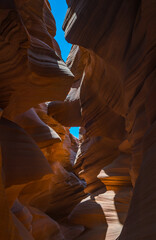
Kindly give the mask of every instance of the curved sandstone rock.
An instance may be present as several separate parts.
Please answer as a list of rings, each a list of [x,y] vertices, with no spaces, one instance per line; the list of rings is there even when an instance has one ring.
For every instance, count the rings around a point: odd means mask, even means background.
[[[26,132],[30,134],[32,138],[33,138],[40,148],[49,147],[47,146],[52,145],[61,141],[61,139],[57,133],[51,128],[42,121],[37,114],[34,108],[31,108],[31,109],[20,115],[19,115],[15,118],[15,122],[19,125],[24,128]]]
[[[154,158],[156,154],[155,95],[156,86],[155,81],[155,50],[156,38],[155,29],[156,19],[155,15],[156,5],[155,1],[123,0],[99,0],[95,1],[83,0],[67,0],[68,8],[63,27],[66,38],[73,45],[66,63],[63,62],[58,44],[54,39],[56,32],[55,20],[51,12],[50,5],[47,0],[29,0],[25,1],[17,0],[8,0],[0,2],[0,106],[2,116],[0,120],[0,141],[2,152],[2,171],[0,187],[1,196],[0,207],[4,221],[0,220],[0,228],[2,240],[28,239],[41,240],[98,240],[131,240],[156,239],[155,217],[155,163]],[[73,137],[69,132],[70,126],[80,126],[79,140]]]
[[[29,1],[23,2],[18,0],[14,2],[14,9],[0,9],[0,28],[1,30],[0,49],[1,61],[0,59],[1,89],[0,107],[4,109],[3,116],[8,119],[13,120],[15,116],[24,112],[38,103],[50,100],[63,100],[68,92],[72,83],[73,75],[61,58],[56,42],[53,40],[56,32],[55,21],[51,13],[47,0]]]
[[[7,187],[12,185],[28,183],[30,181],[36,180],[41,178],[46,175],[53,173],[48,162],[42,153],[39,148],[27,133],[21,128],[16,124],[6,119],[2,118],[0,120],[0,141],[2,152],[3,165],[3,169],[5,173],[5,185]]]

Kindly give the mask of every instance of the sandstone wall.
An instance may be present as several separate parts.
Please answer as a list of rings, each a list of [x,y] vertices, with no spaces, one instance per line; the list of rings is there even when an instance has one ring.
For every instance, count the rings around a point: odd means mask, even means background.
[[[63,240],[68,233],[76,229],[76,234],[80,234],[83,228],[69,227],[69,232],[63,223],[59,225],[56,221],[60,221],[68,215],[76,204],[80,202],[85,195],[84,190],[84,182],[79,180],[73,170],[73,166],[78,146],[78,140],[69,133],[69,128],[64,127],[55,120],[47,115],[47,106],[44,102],[55,100],[64,100],[72,84],[74,76],[62,59],[60,50],[58,45],[54,38],[56,31],[55,21],[51,12],[50,6],[48,1],[41,0],[37,1],[2,1],[0,4],[0,90],[1,94],[0,101],[1,114],[0,125],[0,137],[2,168],[0,195],[0,210],[1,214],[0,221],[0,240],[22,239],[26,240],[31,239],[48,239]]]
[[[96,239],[98,231],[99,232],[98,239],[116,239],[124,225],[122,233],[118,239],[156,239],[156,233],[153,228],[154,218],[155,214],[152,205],[155,201],[155,195],[151,193],[154,186],[150,181],[154,180],[154,164],[152,159],[155,154],[154,140],[150,141],[150,139],[154,139],[155,111],[155,98],[153,93],[155,88],[155,51],[156,35],[154,30],[156,22],[155,14],[156,6],[154,1],[104,1],[74,1],[68,1],[69,8],[64,23],[65,36],[67,40],[74,45],[68,58],[67,64],[76,77],[75,83],[62,106],[62,111],[54,117],[67,126],[75,124],[75,119],[69,119],[70,125],[64,117],[74,103],[77,99],[73,95],[72,91],[76,91],[79,96],[79,108],[77,111],[81,113],[81,117],[80,124],[83,128],[83,134],[75,162],[75,169],[80,178],[84,179],[87,183],[87,187],[85,191],[91,193],[90,197],[85,200],[76,207],[69,216],[70,223],[85,225],[86,230],[79,239]],[[54,107],[51,103],[49,106],[49,113],[53,112]],[[64,109],[68,102],[69,109]],[[132,199],[129,211],[128,210],[131,197]],[[57,103],[55,103],[55,109],[57,109]],[[77,72],[81,73],[81,77]],[[149,207],[145,207],[147,203]]]
[[[94,1],[84,0],[71,0],[66,2],[69,6],[63,26],[67,41],[73,44],[66,63],[62,59],[59,47],[54,38],[56,33],[55,21],[47,0],[26,1],[14,0],[2,0],[0,4],[0,104],[1,111],[0,128],[1,161],[0,194],[0,239],[5,240],[31,239],[38,240],[132,240],[156,240],[156,230],[154,226],[156,217],[155,204],[156,200],[155,191],[155,181],[156,175],[154,159],[156,155],[155,96],[155,56],[155,50],[156,36],[155,32],[156,18],[156,3],[152,0],[147,1],[143,0],[98,0]],[[72,126],[80,126],[79,140],[70,134],[68,129]]]

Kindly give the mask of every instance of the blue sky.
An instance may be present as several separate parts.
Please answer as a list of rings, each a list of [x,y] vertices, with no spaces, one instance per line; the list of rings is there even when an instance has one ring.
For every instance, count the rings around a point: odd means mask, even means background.
[[[49,0],[49,1],[51,5],[52,12],[54,16],[56,23],[57,30],[55,38],[59,45],[60,46],[63,60],[66,61],[66,60],[71,48],[71,44],[70,44],[65,40],[64,35],[64,31],[62,29],[63,22],[66,14],[67,8],[66,0]]]
[[[57,33],[56,31],[56,36],[55,38],[59,45],[61,50],[63,60],[66,61],[66,60],[71,48],[71,44],[70,44],[65,40],[64,35],[64,31],[62,29],[63,22],[66,14],[67,8],[66,0],[49,0],[51,6],[52,12],[54,16],[56,23]],[[79,128],[77,127],[74,127],[70,128],[70,131],[74,136],[78,138],[79,134]]]

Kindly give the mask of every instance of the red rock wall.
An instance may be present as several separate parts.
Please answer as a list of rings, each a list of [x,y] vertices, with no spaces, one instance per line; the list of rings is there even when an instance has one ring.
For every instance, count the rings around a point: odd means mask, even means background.
[[[41,240],[51,239],[56,240],[126,240],[156,239],[156,231],[154,226],[156,217],[155,204],[155,141],[155,85],[155,50],[156,36],[155,32],[156,18],[156,3],[152,0],[147,1],[133,0],[109,0],[104,1],[74,0],[66,1],[69,6],[63,26],[66,38],[73,45],[66,63],[62,61],[60,49],[54,38],[56,31],[55,21],[51,12],[50,6],[47,0],[29,1],[12,0],[0,2],[0,106],[1,110],[0,133],[2,172],[0,180],[0,211],[2,215],[0,222],[0,235],[2,240],[30,239]],[[81,126],[79,140],[75,139],[69,132],[70,126]]]
[[[154,164],[152,160],[154,155],[154,140],[150,141],[154,137],[155,105],[154,107],[155,98],[153,93],[155,88],[155,51],[156,35],[154,30],[156,22],[155,14],[156,6],[154,1],[107,1],[74,1],[68,1],[69,7],[64,24],[65,35],[67,40],[74,45],[67,61],[68,66],[76,76],[76,81],[78,85],[77,90],[80,106],[78,110],[81,114],[81,125],[83,128],[83,135],[75,161],[75,169],[80,178],[86,179],[87,187],[85,191],[91,193],[90,198],[85,200],[74,209],[69,218],[72,223],[81,224],[85,226],[86,230],[79,239],[95,239],[99,231],[98,239],[116,239],[124,225],[123,230],[119,239],[156,239],[156,233],[154,228],[153,230],[154,214],[153,209],[154,205],[150,207],[155,201],[154,192],[152,195],[152,189],[155,185],[150,183],[154,177]],[[61,108],[65,110],[66,101],[71,106],[76,99],[70,92]],[[64,116],[61,112],[54,117],[65,124]],[[53,106],[49,104],[49,112],[53,112]],[[147,177],[145,168],[148,166],[149,172]],[[81,77],[78,73],[77,69],[81,69]],[[109,207],[107,204],[107,196],[109,196]],[[128,207],[132,196],[130,208],[128,213]],[[72,126],[74,120],[70,118]],[[100,206],[101,212],[101,216],[98,210]],[[112,202],[114,209],[110,208]],[[146,205],[148,204],[147,211],[145,211]],[[114,212],[117,215],[110,214]]]
[[[73,166],[78,146],[78,140],[69,133],[69,128],[64,127],[55,120],[47,115],[47,105],[41,102],[56,100],[64,100],[73,82],[74,76],[62,59],[60,50],[58,45],[54,38],[56,31],[55,21],[52,14],[48,1],[41,0],[37,1],[1,1],[0,6],[0,88],[1,93],[0,102],[1,113],[0,126],[0,142],[1,148],[2,170],[0,194],[0,210],[1,214],[0,223],[0,240],[22,239],[26,240],[31,239],[50,239],[61,240],[65,239],[64,233],[72,232],[74,228],[67,230],[63,223],[59,225],[56,220],[60,221],[69,214],[75,205],[80,202],[85,195],[83,191],[84,187],[84,183],[78,179],[73,170]],[[82,230],[76,227],[77,234],[80,234]]]

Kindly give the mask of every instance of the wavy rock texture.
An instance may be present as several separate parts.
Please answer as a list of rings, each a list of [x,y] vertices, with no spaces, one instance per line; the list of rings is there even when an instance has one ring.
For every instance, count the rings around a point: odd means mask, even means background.
[[[76,238],[84,230],[83,226],[74,227],[69,225],[67,229],[65,222],[58,223],[69,214],[76,204],[80,202],[85,195],[83,191],[84,187],[84,182],[78,179],[73,170],[73,166],[78,146],[78,140],[69,133],[69,129],[64,127],[52,118],[47,115],[47,105],[43,102],[53,100],[64,100],[73,82],[73,75],[62,59],[60,50],[58,45],[54,38],[56,30],[55,22],[48,1],[38,1],[0,1],[0,75],[1,76],[0,87],[1,94],[0,101],[1,114],[0,125],[0,140],[2,160],[2,171],[0,187],[0,210],[1,214],[0,227],[0,236],[1,240],[21,239],[25,240],[32,239],[42,240],[46,239],[63,240],[71,234]]]
[[[155,196],[151,192],[155,185],[151,183],[154,172],[153,158],[154,152],[154,140],[148,145],[149,138],[145,140],[150,128],[154,137],[155,110],[154,103],[155,75],[155,51],[156,35],[154,29],[156,22],[155,14],[156,8],[155,1],[125,1],[121,0],[117,1],[79,1],[73,0],[67,2],[69,6],[63,28],[64,28],[66,38],[70,43],[74,44],[67,61],[69,67],[76,77],[76,79],[65,101],[60,103],[55,102],[49,105],[49,114],[66,126],[77,126],[76,120],[72,118],[68,118],[68,112],[75,101],[79,98],[79,105],[77,109],[77,113],[81,113],[81,118],[79,122],[82,127],[81,142],[77,154],[75,162],[75,170],[78,175],[87,182],[86,192],[91,193],[90,199],[83,200],[72,212],[69,216],[70,222],[76,224],[82,224],[86,229],[79,239],[96,239],[98,234],[98,239],[116,239],[124,226],[119,239],[156,239],[156,233],[153,227],[155,210],[153,212],[152,202],[155,202]],[[111,203],[115,210],[116,218],[112,215]],[[134,188],[132,199],[129,211],[128,210],[133,188]],[[146,204],[148,204],[148,210],[145,211]],[[109,207],[107,204],[107,197],[109,200]],[[145,168],[148,166],[147,175]],[[148,187],[145,181],[149,182]],[[71,94],[74,90],[76,94]],[[102,199],[101,203],[98,198]]]
[[[68,119],[68,113],[69,109],[66,108],[66,102],[70,106],[75,101],[75,97],[79,96],[79,101],[80,109],[76,110],[81,112],[81,126],[83,126],[79,147],[75,161],[74,169],[76,173],[81,179],[86,181],[87,185],[84,192],[90,193],[90,197],[88,197],[76,206],[68,217],[68,221],[72,224],[85,226],[85,230],[78,239],[80,240],[87,239],[96,239],[98,233],[98,239],[114,239],[118,237],[120,233],[126,217],[131,197],[131,192],[132,188],[130,175],[129,174],[131,154],[131,147],[128,141],[126,140],[127,136],[125,129],[125,122],[123,117],[112,111],[102,99],[102,92],[108,91],[107,88],[108,82],[102,81],[103,75],[103,68],[104,64],[102,59],[93,53],[74,45],[73,47],[67,61],[73,69],[75,75],[74,68],[77,72],[81,65],[82,73],[81,75],[76,75],[78,79],[74,80],[79,84],[75,89],[75,82],[73,85],[65,101],[65,102],[53,102],[48,105],[49,114],[66,126],[67,121],[73,121],[70,125],[75,124],[75,119],[71,118]],[[76,94],[72,94],[73,88]],[[62,109],[62,111],[57,111],[57,109]],[[67,111],[65,115],[64,111]],[[76,67],[78,63],[78,68]]]
[[[1,76],[1,92],[0,107],[4,109],[3,117],[13,120],[15,116],[26,111],[27,110],[37,104],[45,101],[56,100],[63,100],[68,92],[72,82],[73,76],[72,74],[63,61],[60,56],[60,50],[54,38],[56,30],[55,21],[51,13],[49,4],[47,0],[29,1],[23,2],[19,0],[15,1],[11,0],[14,2],[14,8],[9,7],[5,9],[0,9],[0,13],[1,17],[0,22],[0,52],[1,58],[0,62]]]
[[[73,161],[76,151],[78,142],[74,138],[70,137],[69,130],[62,126],[54,120],[46,115],[46,105],[43,104],[20,115],[16,120],[24,127],[22,128],[16,123],[10,121],[4,118],[0,119],[1,138],[0,139],[2,151],[3,167],[3,188],[2,197],[7,199],[8,205],[6,211],[9,221],[11,221],[9,211],[13,214],[13,223],[9,223],[10,232],[7,237],[2,231],[2,239],[17,239],[19,238],[14,238],[14,231],[20,232],[21,237],[20,239],[51,239],[63,240],[66,234],[64,223],[59,224],[51,218],[60,221],[68,215],[76,204],[80,202],[85,195],[83,191],[84,187],[84,183],[80,181],[73,171]],[[37,145],[44,136],[45,141],[40,148]],[[34,133],[38,136],[36,143],[33,139]],[[50,140],[47,132],[52,130],[51,138]],[[80,234],[83,231],[79,228],[76,236]],[[77,228],[70,227],[69,224],[70,232]],[[42,127],[46,128],[44,134],[42,132]],[[56,139],[56,135],[59,136],[59,143]],[[15,230],[11,230],[16,225]],[[42,115],[42,119],[38,117]],[[49,126],[47,124],[49,120]],[[51,128],[53,125],[54,129]]]
[[[155,50],[156,36],[155,31],[156,17],[156,4],[154,0],[145,1],[135,0],[99,0],[95,1],[83,0],[71,0],[66,2],[69,6],[63,26],[66,38],[73,45],[65,64],[62,59],[59,47],[54,38],[56,31],[55,21],[51,12],[50,6],[47,0],[29,0],[25,1],[15,0],[3,0],[0,4],[0,107],[1,111],[0,128],[0,139],[2,163],[0,181],[0,211],[3,215],[0,219],[0,239],[5,240],[15,239],[30,240],[116,240],[156,240],[155,220],[156,216],[155,205],[156,200],[155,191],[155,178],[156,174],[155,165],[156,134],[155,79]],[[72,126],[80,126],[79,140],[70,134],[68,129]]]

